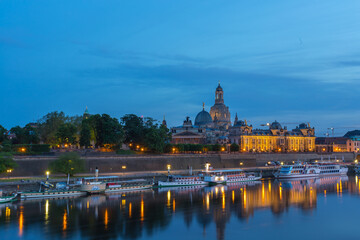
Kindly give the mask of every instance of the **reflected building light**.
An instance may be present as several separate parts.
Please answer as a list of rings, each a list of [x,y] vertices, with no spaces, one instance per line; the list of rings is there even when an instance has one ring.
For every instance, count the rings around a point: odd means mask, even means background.
[[[233,189],[232,194],[232,203],[236,202],[235,201],[235,194]]]
[[[324,197],[326,197],[326,195],[327,191],[325,189],[324,191]]]
[[[173,212],[175,213],[176,206],[175,197],[173,200]]]
[[[6,218],[9,218],[11,214],[11,211],[9,207],[6,207],[5,214]]]
[[[358,183],[358,176],[356,174],[355,180],[357,186]]]
[[[45,203],[45,218],[46,224],[48,219],[49,215],[48,217],[49,209],[49,200],[47,199]]]
[[[132,216],[132,204],[130,201],[129,206],[129,218],[133,217]]]
[[[222,194],[222,209],[225,209],[225,194]]]
[[[104,221],[105,229],[107,229],[108,223],[108,211],[106,208],[104,216]]]
[[[21,206],[20,209],[19,224],[19,236],[22,237],[23,233],[23,225],[24,221],[23,214],[23,206]]]
[[[140,221],[142,222],[144,219],[144,203],[143,199],[141,199],[140,214]]]
[[[215,195],[217,198],[218,192],[218,187],[215,187]]]
[[[246,209],[246,199],[247,195],[246,188],[244,188],[244,193],[243,197],[244,201],[243,200],[244,204],[244,209]]]
[[[265,190],[264,183],[262,183],[262,203],[264,203],[265,199]]]
[[[122,206],[125,206],[126,204],[126,200],[124,198],[122,201]]]
[[[268,190],[270,194],[271,191],[271,181],[269,179],[268,186]]]
[[[87,201],[87,209],[89,209],[89,201]]]
[[[339,194],[339,183],[336,184],[337,194]]]
[[[279,187],[279,197],[281,201],[282,199],[282,187]]]
[[[208,194],[210,193],[206,194],[206,210],[209,211],[210,201],[210,194]]]
[[[65,210],[63,217],[63,231],[66,231],[67,227],[67,213]]]
[[[170,200],[171,202],[171,192],[172,191],[168,190],[167,195],[167,206],[170,206],[171,205]]]

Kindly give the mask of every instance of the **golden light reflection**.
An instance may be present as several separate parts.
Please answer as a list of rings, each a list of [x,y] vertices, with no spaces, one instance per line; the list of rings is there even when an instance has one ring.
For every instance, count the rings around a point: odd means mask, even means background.
[[[176,206],[175,197],[173,200],[173,212],[175,213]]]
[[[47,222],[49,215],[48,217],[49,209],[49,200],[47,199],[45,203],[45,222]]]
[[[357,185],[358,183],[358,176],[356,174],[355,181]]]
[[[246,208],[246,203],[247,205],[246,199],[247,201],[246,196],[247,198],[247,192],[245,187],[244,189],[244,193],[243,197],[244,201],[243,200],[244,204],[244,208]]]
[[[122,201],[122,205],[125,206],[126,204],[126,200],[124,198]]]
[[[264,183],[262,183],[262,200],[263,204],[265,200],[265,190]]]
[[[282,187],[279,187],[279,197],[281,201],[282,199]]]
[[[132,216],[132,204],[130,201],[129,206],[129,218],[133,217]]]
[[[215,187],[215,195],[217,198],[218,192],[218,187]]]
[[[67,213],[65,210],[63,217],[63,231],[66,231],[67,227]]]
[[[23,214],[23,206],[21,206],[20,209],[19,224],[19,236],[21,237],[23,234],[23,225],[24,221]]]
[[[325,189],[324,191],[324,197],[326,197],[326,195],[327,191]]]
[[[107,229],[108,223],[108,211],[106,208],[104,216],[104,221],[105,229]]]
[[[232,194],[232,203],[234,203],[235,199],[235,193],[233,189]]]
[[[11,211],[9,207],[6,207],[5,214],[6,218],[9,218],[11,214]]]
[[[270,194],[271,191],[271,181],[269,179],[268,186],[268,190]]]
[[[170,190],[168,190],[167,195],[167,206],[170,206],[171,202],[170,203],[171,199],[171,194]]]
[[[206,194],[206,210],[209,211],[210,203],[210,194],[208,194],[210,193]]]
[[[222,209],[225,209],[225,194],[222,194]]]
[[[140,221],[143,221],[144,219],[144,202],[142,198],[141,200],[140,215]]]
[[[89,209],[89,205],[90,205],[88,200],[87,203],[87,209]]]

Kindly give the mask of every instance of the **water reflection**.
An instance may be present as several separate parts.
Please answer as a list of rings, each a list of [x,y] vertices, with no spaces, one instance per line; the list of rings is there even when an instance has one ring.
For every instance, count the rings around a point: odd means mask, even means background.
[[[162,231],[166,231],[176,218],[183,218],[184,225],[189,227],[196,221],[205,235],[215,223],[216,239],[224,239],[227,224],[231,221],[232,217],[239,220],[249,219],[256,215],[256,210],[265,209],[270,209],[274,216],[278,216],[292,207],[298,208],[305,212],[312,211],[317,207],[319,195],[325,197],[332,195],[340,198],[346,193],[360,195],[360,185],[357,177],[329,177],[318,179],[287,181],[272,181],[268,180],[255,182],[247,184],[237,184],[233,183],[225,186],[221,185],[212,187],[188,187],[152,190],[146,192],[121,194],[108,196],[100,195],[91,197],[54,200],[33,200],[12,204],[0,205],[0,234],[9,231],[9,226],[18,228],[18,238],[48,238],[52,237],[59,238],[82,238],[113,239],[117,238],[130,239],[136,239],[155,235]],[[43,225],[42,232],[35,233],[29,229]]]

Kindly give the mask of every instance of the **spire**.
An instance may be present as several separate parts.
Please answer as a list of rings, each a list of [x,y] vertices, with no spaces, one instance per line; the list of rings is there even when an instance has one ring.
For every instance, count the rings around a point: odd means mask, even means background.
[[[205,110],[205,103],[203,101],[203,110]]]
[[[236,112],[236,114],[234,124],[235,126],[238,121],[238,117]]]
[[[165,115],[164,115],[162,123],[163,126],[167,127],[167,124],[165,119]]]
[[[247,120],[245,118],[245,124],[247,127]]]

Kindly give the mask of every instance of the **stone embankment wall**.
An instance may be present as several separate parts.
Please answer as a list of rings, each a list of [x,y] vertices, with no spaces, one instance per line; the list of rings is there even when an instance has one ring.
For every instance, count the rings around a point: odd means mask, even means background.
[[[269,161],[280,161],[286,163],[299,160],[301,161],[320,160],[322,155],[326,161],[330,156],[331,160],[337,159],[342,161],[343,157],[346,162],[353,162],[355,158],[354,153],[336,153],[320,155],[315,153],[286,153],[280,154],[270,153],[268,154],[265,153],[261,154],[195,154],[173,155],[139,155],[121,156],[117,155],[111,156],[98,156],[84,157],[86,164],[86,173],[92,173],[97,166],[101,173],[114,173],[138,171],[166,171],[168,163],[172,170],[182,170],[187,169],[190,165],[194,169],[203,169],[206,162],[210,163],[213,168],[234,168],[264,166]],[[14,157],[19,166],[11,173],[11,176],[38,176],[43,175],[48,168],[50,162],[56,159],[56,157],[30,156]]]

